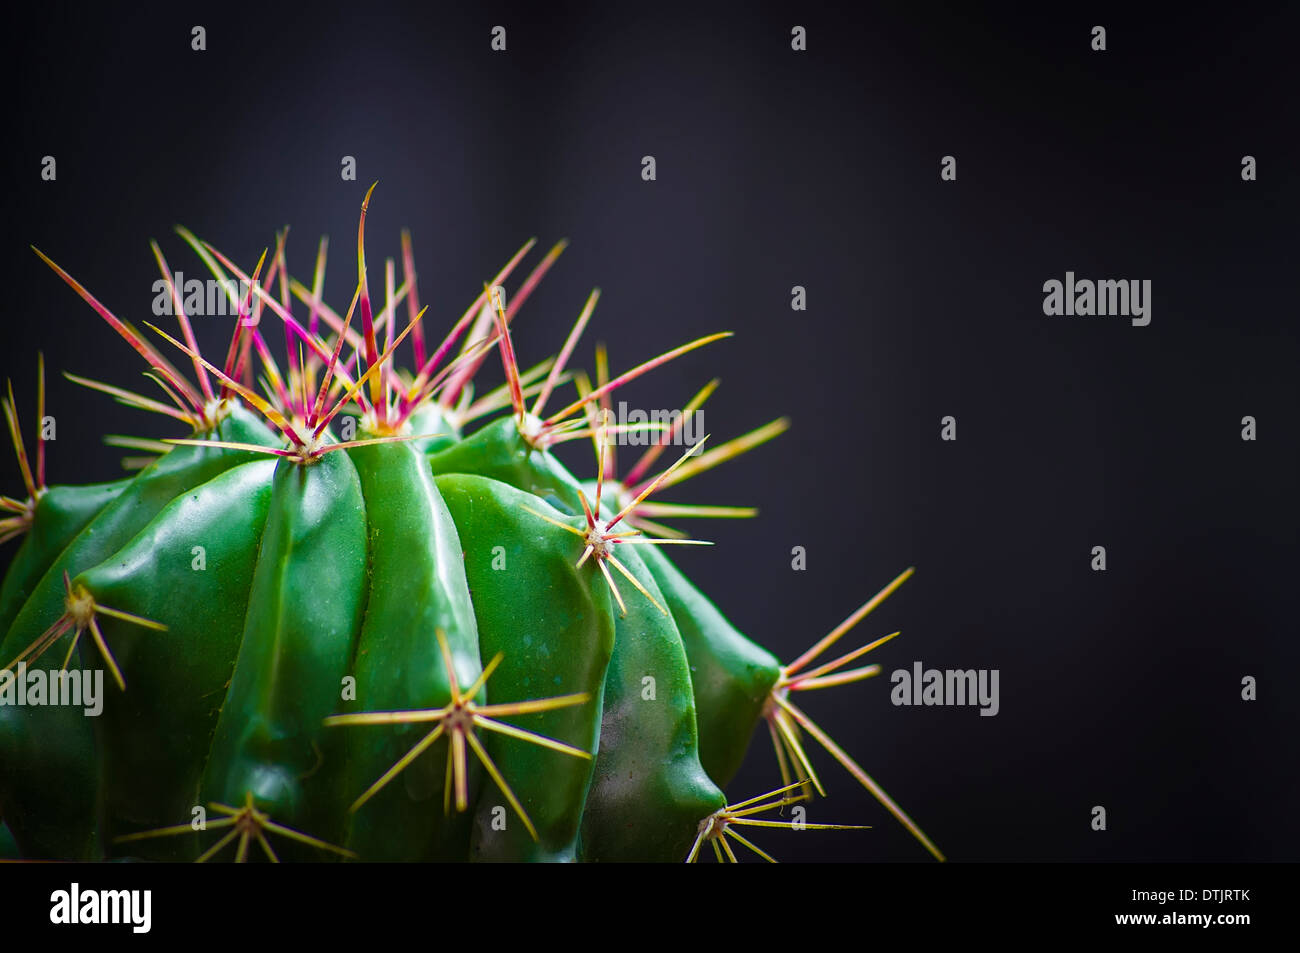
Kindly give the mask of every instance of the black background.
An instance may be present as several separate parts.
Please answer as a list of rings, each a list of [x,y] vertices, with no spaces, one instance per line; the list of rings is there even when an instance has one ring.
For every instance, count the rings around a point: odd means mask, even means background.
[[[372,265],[398,252],[398,229],[411,227],[431,335],[452,320],[526,237],[573,242],[518,320],[516,347],[529,364],[556,350],[593,284],[604,293],[579,359],[605,339],[617,370],[717,328],[738,333],[626,389],[631,407],[678,407],[713,374],[724,381],[704,413],[715,442],[789,413],[790,434],[670,495],[673,500],[761,505],[756,521],[699,525],[714,549],[679,554],[691,576],[743,630],[789,660],[909,564],[918,572],[845,646],[903,630],[877,657],[885,677],[801,699],[954,860],[1296,860],[1296,642],[1296,15],[1279,5],[1141,12],[1089,3],[1050,13],[915,5],[867,7],[558,4],[396,7],[373,2],[335,10],[224,4],[80,8],[48,3],[8,24],[4,363],[30,427],[38,347],[51,366],[136,387],[141,363],[26,247],[35,243],[126,319],[148,320],[155,269],[147,239],[159,238],[173,268],[200,276],[200,265],[170,228],[180,221],[248,267],[287,222],[291,271],[307,276],[319,234],[332,236],[328,299],[345,308],[355,277],[350,250],[363,190],[379,179],[366,231]],[[868,832],[768,833],[761,841],[783,860],[927,860],[925,852],[826,757],[818,758],[833,795],[809,819],[876,825]],[[103,432],[180,435],[54,376],[52,482],[113,479],[121,451],[101,446]],[[887,673],[917,660],[941,668],[999,668],[1002,712],[891,706]],[[1042,315],[1042,283],[1070,269],[1081,277],[1151,279],[1152,322]],[[769,744],[759,737],[729,794],[743,798],[778,784]],[[200,320],[200,341],[216,351],[226,332]],[[494,24],[508,27],[508,52],[488,49]],[[808,52],[789,49],[793,24],[807,26]],[[941,156],[957,157],[958,181],[939,180]],[[957,417],[958,441],[940,441],[940,417]],[[1259,679],[1259,701],[1240,700],[1242,676]],[[1094,23],[1108,28],[1108,51],[1089,49]],[[357,182],[340,181],[341,156],[357,157]],[[790,310],[791,286],[807,287],[808,311]],[[1107,547],[1108,571],[1090,571],[1092,546]],[[1109,830],[1090,830],[1092,806],[1107,807]],[[1259,181],[1240,180],[1245,154],[1258,158]],[[43,155],[58,159],[57,182],[40,181]],[[206,26],[207,52],[190,50],[192,25]],[[1258,419],[1258,441],[1239,439],[1245,414]],[[793,545],[807,547],[808,570],[791,571]],[[566,459],[582,474],[593,464],[576,445]],[[657,157],[657,182],[640,180],[645,154]],[[20,492],[12,464],[2,486]]]

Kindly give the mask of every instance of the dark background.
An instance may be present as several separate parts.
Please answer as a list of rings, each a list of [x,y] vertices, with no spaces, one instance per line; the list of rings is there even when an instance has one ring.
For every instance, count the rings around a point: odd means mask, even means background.
[[[713,374],[724,380],[704,415],[716,442],[788,413],[794,429],[774,443],[669,495],[673,500],[761,505],[757,521],[699,525],[716,548],[679,554],[686,569],[744,631],[790,660],[909,564],[918,572],[844,647],[903,629],[876,657],[884,677],[800,699],[955,860],[1293,860],[1297,858],[1296,550],[1296,15],[1275,4],[1143,13],[1088,3],[1050,13],[903,4],[848,12],[801,3],[730,9],[659,5],[390,6],[374,2],[343,10],[278,11],[268,4],[94,8],[47,3],[8,24],[4,361],[30,428],[37,347],[48,358],[58,439],[49,452],[52,482],[115,478],[120,451],[100,445],[103,432],[161,435],[158,422],[57,377],[65,369],[136,387],[141,363],[26,247],[38,245],[126,319],[151,320],[154,236],[175,268],[200,277],[200,265],[170,228],[180,221],[248,267],[288,222],[290,270],[307,279],[319,234],[332,236],[328,299],[344,309],[355,279],[350,250],[363,190],[379,179],[366,232],[373,273],[411,227],[431,336],[453,319],[525,238],[573,242],[517,322],[516,346],[529,364],[556,350],[593,284],[605,293],[578,358],[605,339],[617,370],[717,328],[738,333],[626,389],[631,407],[678,407]],[[827,757],[817,758],[833,794],[809,820],[875,824],[871,832],[767,833],[760,841],[783,859],[926,860],[927,854]],[[1044,317],[1041,284],[1070,270],[1082,277],[1151,279],[1153,323],[1136,329],[1125,318]],[[1000,669],[1001,710],[892,707],[887,673],[919,659],[928,667]],[[743,798],[778,784],[765,736],[728,793]],[[199,319],[201,341],[216,350],[226,332]],[[790,27],[807,26],[809,51],[791,52]],[[494,24],[508,27],[508,52],[489,51]],[[942,155],[957,157],[958,181],[939,181]],[[340,181],[340,156],[357,157],[357,182]],[[958,441],[940,441],[940,417],[957,417]],[[1258,158],[1259,181],[1240,181],[1244,154]],[[1240,700],[1243,675],[1259,679],[1259,701]],[[1093,24],[1108,28],[1108,51],[1089,49]],[[207,27],[207,52],[190,51],[192,25]],[[1092,546],[1107,547],[1108,571],[1089,570]],[[1107,807],[1109,830],[1090,830],[1092,805]],[[808,571],[791,571],[791,546],[807,547]],[[1244,414],[1258,418],[1258,441],[1239,439]],[[57,157],[58,181],[40,181],[40,159]],[[794,284],[807,287],[808,311],[790,311]],[[640,180],[644,154],[657,157],[658,181]],[[571,465],[590,473],[589,448],[573,446]],[[20,492],[12,463],[2,487]]]

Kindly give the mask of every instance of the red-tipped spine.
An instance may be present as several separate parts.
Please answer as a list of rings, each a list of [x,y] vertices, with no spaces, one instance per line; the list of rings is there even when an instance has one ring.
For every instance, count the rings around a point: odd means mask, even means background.
[[[364,246],[364,230],[369,201],[377,182],[370,187],[362,203],[357,238],[357,257],[358,281],[361,288],[360,304],[367,370],[367,375],[370,381],[370,409],[376,408],[380,401],[382,389],[382,382],[378,374],[370,375],[368,370],[377,364],[379,357],[366,270]]]
[[[532,412],[534,416],[540,416],[592,314],[600,296],[598,287],[591,292],[583,309],[568,336],[559,355],[551,368],[544,385],[535,402]]]
[[[132,327],[118,318],[64,270],[33,245],[33,250],[47,265],[85,301],[156,370],[183,394],[196,412],[202,412],[199,396],[176,369]]]
[[[189,318],[185,311],[180,294],[174,283],[173,276],[164,257],[160,247],[156,241],[151,241],[151,247],[172,300],[174,309],[183,338],[190,347],[197,352],[198,347]],[[197,360],[194,364],[197,379],[205,402],[213,400],[214,396],[206,370]]]
[[[404,283],[410,288],[407,299],[408,321],[414,321],[416,316],[420,311],[410,230],[403,229],[401,233],[401,241]],[[416,326],[412,334],[412,341],[415,367],[423,367],[425,360],[425,338],[421,321]]]

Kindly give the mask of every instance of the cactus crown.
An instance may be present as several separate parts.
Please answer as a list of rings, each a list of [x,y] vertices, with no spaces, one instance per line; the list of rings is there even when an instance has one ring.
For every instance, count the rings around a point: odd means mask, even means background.
[[[730,335],[707,334],[613,376],[605,346],[597,345],[594,380],[569,366],[601,295],[593,289],[556,356],[521,370],[510,329],[518,311],[567,245],[555,244],[506,303],[500,289],[536,242],[530,239],[494,276],[435,347],[425,336],[409,232],[401,235],[402,281],[387,260],[379,311],[367,275],[364,228],[373,186],[360,206],[355,293],[342,316],[321,300],[329,243],[320,241],[310,288],[288,274],[285,228],[249,273],[183,228],[177,232],[224,286],[236,318],[220,364],[202,355],[173,276],[157,242],[151,246],[179,325],[175,334],[147,324],[170,347],[162,349],[113,313],[42,252],[36,252],[144,361],[164,400],[70,374],[71,380],[186,426],[188,436],[161,439],[109,436],[110,443],[141,452],[127,480],[85,487],[46,487],[43,440],[38,438],[33,468],[21,437],[12,386],[2,403],[28,498],[0,498],[0,542],[27,534],[0,591],[0,653],[10,672],[45,657],[108,667],[114,680],[99,732],[65,708],[0,709],[0,811],[26,856],[211,859],[234,843],[234,859],[696,860],[706,843],[718,860],[737,860],[733,844],[771,860],[741,829],[791,827],[783,808],[827,794],[804,742],[811,735],[940,860],[938,849],[849,755],[791,700],[792,693],[855,683],[879,673],[879,666],[845,667],[899,634],[895,632],[825,663],[820,658],[912,574],[910,568],[792,663],[784,665],[739,632],[664,555],[666,545],[708,545],[659,520],[754,517],[755,508],[658,502],[656,494],[770,441],[790,426],[784,417],[707,450],[699,438],[667,467],[661,458],[719,384],[711,380],[670,423],[612,421],[610,394],[667,362]],[[771,735],[783,786],[731,804],[723,794],[760,722]],[[595,479],[580,482],[550,451],[572,440],[592,440]],[[641,430],[654,439],[620,479],[614,438]],[[474,377],[495,347],[506,382],[476,398]],[[260,326],[268,311],[284,326],[283,371]],[[177,821],[203,803],[214,813],[212,839]],[[38,364],[37,420],[44,420],[44,360]],[[396,354],[409,341],[413,364],[399,369]],[[799,824],[811,830],[853,830],[851,825]],[[571,382],[577,395],[565,404],[556,394]],[[166,357],[179,351],[192,380]]]

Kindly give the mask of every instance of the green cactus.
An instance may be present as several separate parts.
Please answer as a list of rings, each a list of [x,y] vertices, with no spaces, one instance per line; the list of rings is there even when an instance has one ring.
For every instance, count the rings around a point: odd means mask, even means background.
[[[700,441],[655,477],[649,472],[718,382],[703,389],[672,425],[649,424],[651,447],[622,480],[615,479],[612,434],[607,415],[612,390],[665,362],[727,335],[702,337],[611,379],[603,347],[596,351],[596,384],[566,367],[598,300],[594,291],[558,356],[521,373],[509,331],[516,313],[565,246],[555,245],[506,305],[497,290],[532,248],[530,241],[491,280],[436,349],[426,345],[408,234],[402,234],[403,284],[387,262],[384,309],[374,314],[363,249],[368,193],[360,213],[357,291],[342,318],[320,300],[327,250],[322,241],[311,289],[288,276],[283,235],[250,275],[183,229],[177,229],[219,280],[240,279],[246,292],[227,291],[237,319],[221,366],[203,357],[160,248],[152,246],[178,320],[180,337],[152,328],[193,365],[193,380],[44,255],[40,257],[146,360],[168,403],[74,376],[124,403],[170,416],[192,431],[185,439],[113,441],[148,452],[137,475],[111,484],[46,487],[43,440],[32,465],[24,450],[12,388],[3,404],[28,496],[1,499],[0,541],[26,534],[0,589],[0,853],[32,858],[200,860],[233,853],[234,859],[695,861],[706,842],[719,860],[736,860],[733,843],[772,859],[739,828],[792,826],[784,808],[825,792],[804,744],[812,736],[940,859],[939,851],[856,763],[789,699],[792,691],[860,681],[879,667],[843,668],[892,635],[826,663],[819,656],[909,576],[909,570],[788,667],[739,632],[666,556],[659,544],[696,544],[658,518],[754,516],[753,509],[657,503],[652,494],[769,440],[788,426],[779,420],[704,453]],[[70,705],[16,700],[36,672],[108,672],[99,718]],[[773,739],[782,783],[774,791],[730,804],[724,794],[762,721]],[[550,452],[557,443],[591,438],[596,450],[596,479],[583,483]],[[505,386],[474,399],[474,375],[495,348],[506,372]],[[283,374],[260,329],[264,315],[281,320],[289,347]],[[547,403],[571,382],[578,396],[547,417]],[[410,338],[412,369],[396,368],[396,351]],[[39,366],[38,420],[44,417],[44,363]]]

